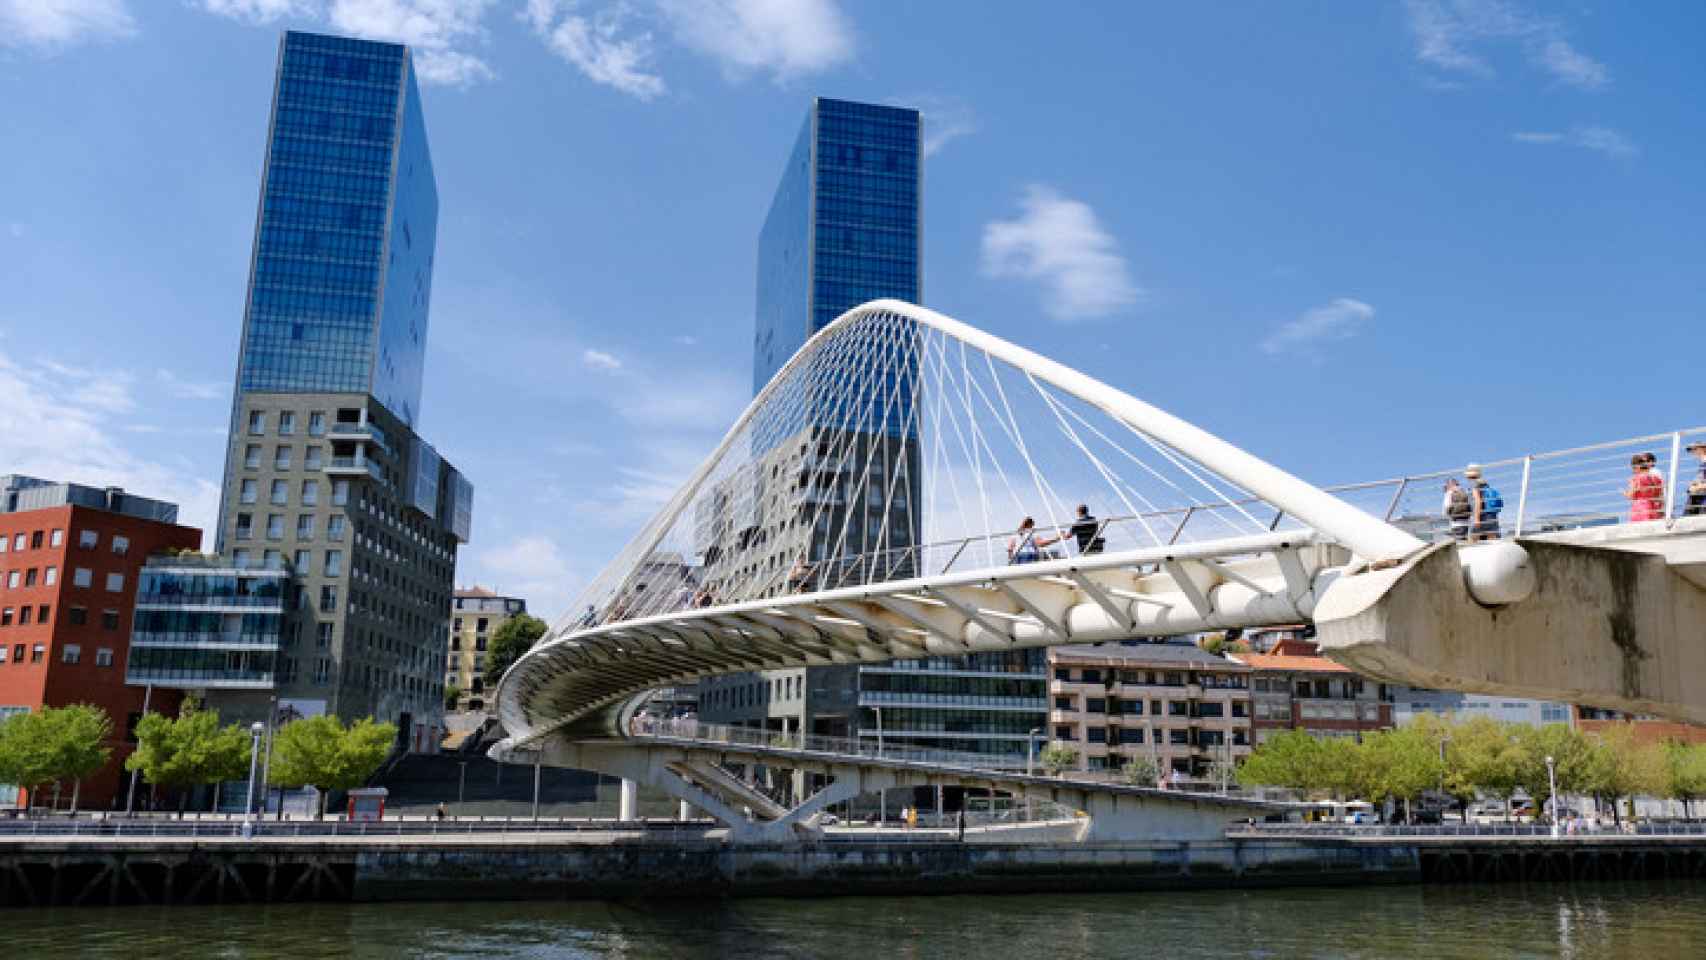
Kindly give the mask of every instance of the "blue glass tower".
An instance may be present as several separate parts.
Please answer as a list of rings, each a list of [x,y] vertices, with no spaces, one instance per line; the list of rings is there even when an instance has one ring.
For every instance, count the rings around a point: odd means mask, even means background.
[[[281,45],[238,374],[237,392],[368,393],[411,428],[416,426],[420,402],[437,220],[436,186],[412,63],[404,46],[288,31]]]
[[[756,394],[810,337],[848,309],[873,299],[891,298],[920,303],[922,290],[921,241],[921,117],[917,110],[816,97],[793,149],[759,239],[753,378]]]

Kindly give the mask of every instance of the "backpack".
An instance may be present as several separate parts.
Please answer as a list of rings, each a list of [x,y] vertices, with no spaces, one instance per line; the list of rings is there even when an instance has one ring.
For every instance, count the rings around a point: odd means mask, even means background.
[[[1484,482],[1480,486],[1482,509],[1483,513],[1490,514],[1497,514],[1502,510],[1503,504],[1502,498],[1496,489]]]

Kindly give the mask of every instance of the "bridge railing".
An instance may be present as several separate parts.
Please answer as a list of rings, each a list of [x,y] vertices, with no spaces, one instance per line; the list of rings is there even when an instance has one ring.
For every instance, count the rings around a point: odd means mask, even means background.
[[[960,751],[939,750],[864,738],[833,737],[796,731],[785,732],[703,722],[693,718],[664,718],[641,714],[635,717],[629,733],[634,737],[798,751],[845,757],[866,757],[879,760],[989,771],[1014,769],[1009,757]]]
[[[1706,515],[1706,479],[1701,459],[1690,454],[1689,444],[1706,441],[1706,426],[1557,450],[1323,488],[1348,503],[1431,541],[1475,534],[1463,524],[1456,530],[1447,514],[1446,480],[1454,479],[1467,492],[1466,469],[1474,465],[1503,502],[1495,521],[1481,525],[1481,536],[1490,539],[1650,519],[1672,519],[1686,515]],[[1013,533],[1001,531],[830,558],[813,564],[806,577],[775,577],[770,592],[802,592],[1007,564]],[[1298,520],[1253,497],[1181,508],[1099,517],[1097,536],[1106,552],[1249,535],[1254,530],[1302,529]],[[1652,454],[1658,485],[1642,506],[1624,495],[1632,474],[1631,457]],[[1066,525],[1043,526],[1039,533],[1043,558],[1070,556],[1079,550]]]
[[[1460,837],[1550,837],[1554,833],[1550,824],[1486,822],[1482,823],[1414,825],[1396,824],[1259,823],[1237,824],[1227,831],[1230,835],[1382,838],[1393,837],[1441,838]],[[1659,823],[1581,825],[1559,828],[1557,836],[1706,836],[1706,822],[1663,822]]]

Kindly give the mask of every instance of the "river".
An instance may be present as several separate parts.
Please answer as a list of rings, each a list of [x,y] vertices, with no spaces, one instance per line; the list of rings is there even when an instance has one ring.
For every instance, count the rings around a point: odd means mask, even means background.
[[[8,955],[18,957],[139,958],[480,958],[484,960],[566,960],[680,958],[824,958],[948,960],[1061,960],[1065,958],[1416,958],[1621,958],[1665,960],[1706,956],[1706,883],[1443,886],[1417,886],[1075,895],[1032,895],[677,902],[465,903],[40,910],[9,910],[0,915]]]

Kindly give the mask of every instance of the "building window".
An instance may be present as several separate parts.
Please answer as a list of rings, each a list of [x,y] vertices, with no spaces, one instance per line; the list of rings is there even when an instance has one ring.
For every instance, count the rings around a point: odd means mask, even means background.
[[[87,588],[92,586],[92,572],[89,568],[74,568],[73,579],[73,586],[81,588]]]
[[[293,566],[297,574],[305,576],[311,574],[311,550],[302,549],[295,551],[293,561]]]
[[[320,610],[323,612],[335,612],[337,607],[337,587],[330,585],[322,585],[320,596]]]
[[[282,555],[280,551],[271,549],[267,549],[263,551],[262,563],[264,567],[268,569],[280,569],[282,566]]]
[[[98,532],[93,530],[81,530],[79,533],[79,547],[86,549],[93,549],[98,546],[99,536]]]
[[[315,667],[313,677],[313,683],[316,685],[323,685],[327,683],[329,677],[330,667],[330,660],[325,658],[320,658],[315,661]]]
[[[30,568],[25,571],[24,582],[24,587],[33,587],[37,585],[39,573],[37,568]]]
[[[68,609],[68,620],[69,624],[77,626],[87,625],[87,609],[80,606],[73,606]]]
[[[484,651],[487,649],[488,639],[486,635],[481,634],[476,636],[475,647],[475,651]]]
[[[106,647],[101,647],[96,649],[95,660],[96,667],[111,667],[114,662],[114,649]]]
[[[123,573],[107,573],[105,581],[105,588],[107,592],[122,592],[124,588],[125,577]]]
[[[280,514],[272,514],[268,516],[267,531],[267,538],[270,540],[282,540],[284,536],[284,516]]]
[[[264,435],[265,431],[265,421],[266,419],[264,411],[254,410],[249,412],[248,427],[249,434],[254,435]]]
[[[326,648],[330,646],[333,640],[334,628],[334,624],[329,621],[322,621],[317,624],[317,630],[316,645],[320,648]]]
[[[66,644],[62,646],[62,662],[66,664],[78,664],[80,661],[80,645],[74,644]]]
[[[243,568],[248,566],[251,560],[251,551],[247,549],[238,549],[233,551],[233,564],[239,568]]]
[[[20,664],[25,662],[26,645],[22,644],[16,644],[13,648],[13,662]]]
[[[7,573],[6,584],[9,589],[17,588],[20,584],[20,571],[14,570]]]
[[[270,503],[274,505],[284,505],[288,504],[288,482],[284,480],[273,480],[270,489]]]
[[[310,514],[302,514],[298,515],[296,527],[296,538],[299,540],[307,540],[312,539],[314,531],[314,516]]]
[[[38,663],[43,661],[45,656],[45,649],[44,645],[37,644],[32,647],[30,661],[32,663]]]
[[[130,543],[127,537],[120,535],[113,535],[111,543],[111,552],[116,555],[127,555]]]
[[[18,609],[18,621],[19,626],[28,625],[32,622],[32,607],[25,605]]]
[[[342,515],[329,517],[326,531],[327,539],[331,541],[341,541],[344,533],[345,519]]]
[[[325,413],[316,411],[310,412],[308,422],[308,434],[312,436],[322,436],[325,432]]]
[[[11,626],[14,621],[14,609],[10,607],[0,609],[0,627]]]
[[[261,464],[262,448],[260,444],[249,444],[245,446],[244,465],[245,469],[259,469]]]
[[[333,482],[332,487],[332,498],[333,504],[341,506],[348,504],[349,486],[349,482],[345,480],[338,480]]]
[[[116,631],[119,627],[119,611],[111,609],[102,610],[102,628],[111,631]]]
[[[236,539],[245,540],[252,538],[252,515],[247,513],[241,513],[236,516],[235,535]]]
[[[305,450],[304,467],[308,470],[317,470],[321,469],[323,465],[322,452],[322,447],[318,445],[309,445]]]
[[[323,574],[329,577],[341,576],[341,550],[336,550],[325,550]]]
[[[281,412],[279,415],[278,434],[281,436],[290,436],[294,434],[295,430],[295,416],[294,412]]]
[[[318,495],[318,481],[314,480],[306,480],[302,482],[301,497],[301,503],[306,506],[310,506],[317,505]]]
[[[41,549],[44,543],[44,532],[39,530],[33,532],[31,536],[31,549]]]
[[[256,481],[252,479],[241,480],[239,502],[243,504],[256,504],[258,497],[258,486]]]
[[[291,465],[291,447],[288,445],[279,445],[275,450],[274,468],[277,470],[288,470]]]

